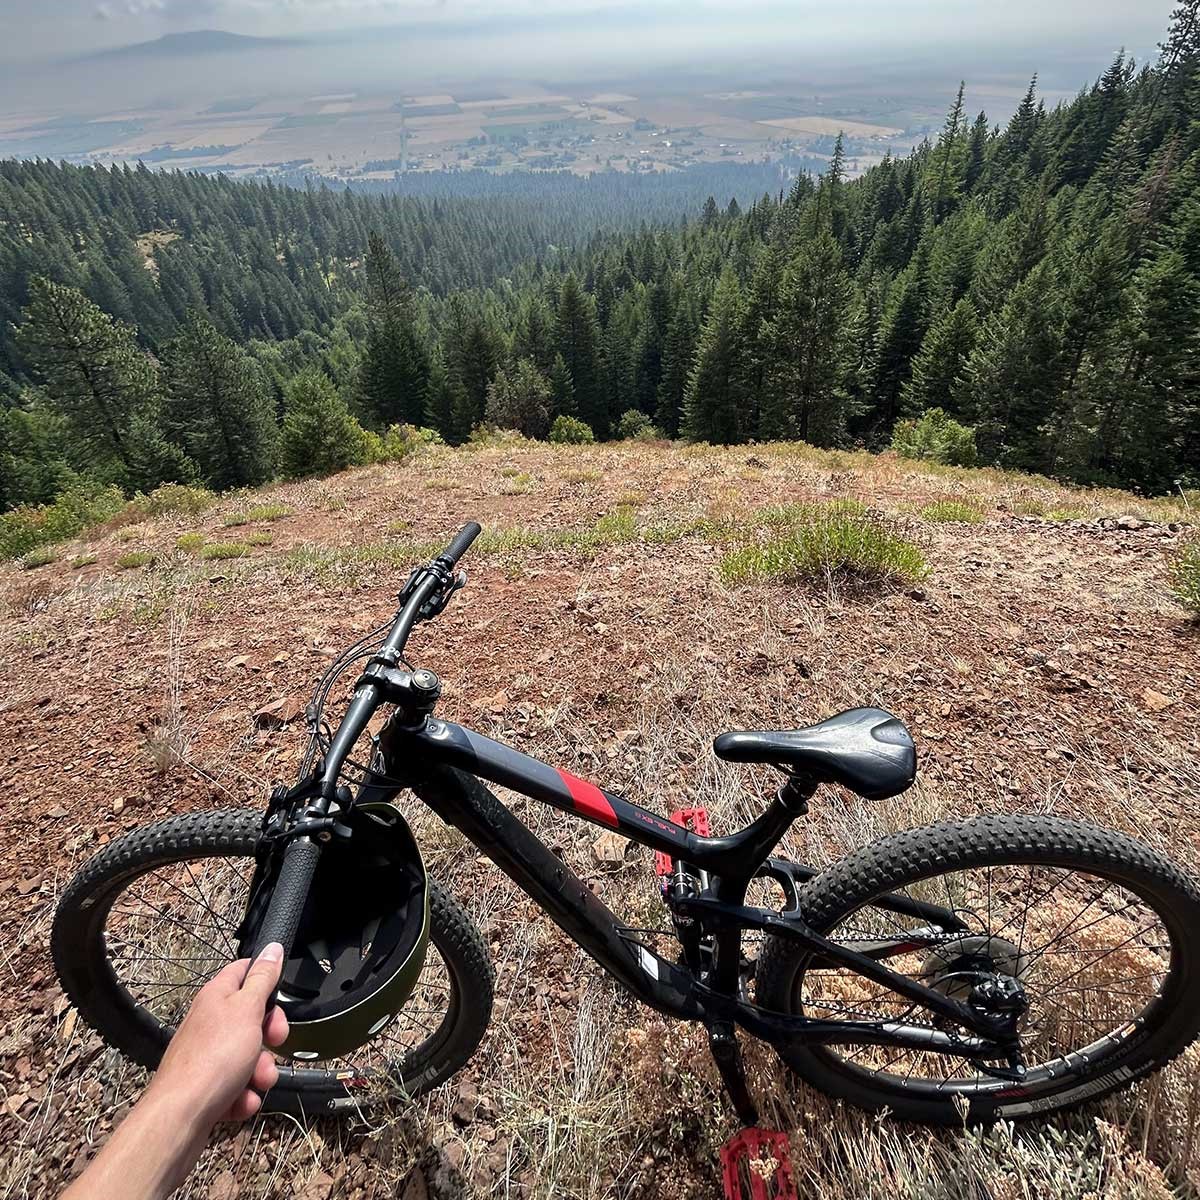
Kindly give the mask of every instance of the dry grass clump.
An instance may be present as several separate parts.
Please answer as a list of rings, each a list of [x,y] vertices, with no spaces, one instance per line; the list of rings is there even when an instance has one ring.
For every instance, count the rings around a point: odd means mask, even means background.
[[[133,569],[150,565],[154,562],[154,555],[148,550],[133,550],[118,556],[115,561],[115,565],[122,570]]]
[[[1195,616],[1200,617],[1200,536],[1194,534],[1171,554],[1168,560],[1168,577],[1170,589],[1177,600]]]
[[[934,523],[950,523],[981,524],[985,519],[985,514],[977,504],[961,501],[948,499],[932,502],[922,507],[919,511],[921,518]]]
[[[731,550],[720,562],[721,579],[732,585],[767,582],[841,583],[868,590],[913,583],[925,577],[929,570],[920,548],[900,534],[895,524],[881,515],[858,511],[853,502],[836,502],[801,513],[798,523],[782,525],[767,541]]]
[[[177,549],[186,553],[195,553],[201,550],[206,541],[205,536],[196,530],[182,534],[178,537],[175,544]]]
[[[244,557],[252,552],[249,543],[244,542],[227,542],[211,543],[203,546],[199,552],[200,558],[206,560],[224,560]]]
[[[22,570],[31,570],[51,564],[57,560],[58,554],[47,546],[41,546],[30,550],[18,561]]]

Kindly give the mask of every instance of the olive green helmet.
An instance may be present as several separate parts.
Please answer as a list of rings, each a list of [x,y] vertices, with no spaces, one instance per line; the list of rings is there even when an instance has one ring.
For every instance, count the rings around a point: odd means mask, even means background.
[[[408,1000],[423,969],[428,942],[429,918],[427,876],[417,844],[399,811],[386,802],[358,805],[346,818],[352,837],[325,844],[293,946],[280,978],[277,998],[289,1018],[289,1038],[275,1053],[304,1062],[345,1056],[382,1031]]]

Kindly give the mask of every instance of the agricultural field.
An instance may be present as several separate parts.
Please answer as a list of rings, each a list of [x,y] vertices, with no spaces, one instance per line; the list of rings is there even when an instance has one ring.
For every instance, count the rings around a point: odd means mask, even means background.
[[[492,86],[421,94],[349,93],[309,96],[234,96],[197,106],[166,107],[84,117],[71,113],[31,112],[0,121],[0,157],[43,156],[82,162],[144,161],[186,169],[221,170],[234,175],[303,167],[336,179],[390,179],[396,171],[483,167],[500,170],[548,166],[583,174],[598,170],[681,170],[692,164],[805,156],[819,165],[839,131],[845,132],[851,174],[860,173],[888,152],[903,153],[939,124],[952,94],[901,97],[796,87],[776,91],[703,93],[662,84],[623,91],[558,91],[527,82],[499,82]],[[1003,121],[1021,94],[1017,88],[995,85],[985,90],[989,112]]]

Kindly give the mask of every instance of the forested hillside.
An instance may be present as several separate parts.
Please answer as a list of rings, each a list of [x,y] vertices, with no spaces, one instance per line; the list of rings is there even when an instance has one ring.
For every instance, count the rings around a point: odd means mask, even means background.
[[[1178,8],[1158,64],[1140,67],[1122,55],[1072,102],[1047,111],[1033,85],[1005,130],[964,112],[960,93],[937,140],[848,182],[838,151],[825,173],[743,208],[709,201],[691,224],[595,238],[571,251],[550,251],[576,233],[568,209],[520,203],[401,199],[282,189],[194,176],[0,164],[0,302],[8,399],[0,451],[0,499],[45,501],[83,474],[133,490],[180,478],[228,487],[402,452],[406,435],[385,432],[396,424],[427,425],[454,442],[485,421],[538,436],[605,438],[648,430],[715,443],[797,436],[823,446],[887,446],[897,421],[939,408],[972,428],[981,461],[1084,481],[1111,482],[1159,492],[1196,484],[1200,463],[1200,0]]]

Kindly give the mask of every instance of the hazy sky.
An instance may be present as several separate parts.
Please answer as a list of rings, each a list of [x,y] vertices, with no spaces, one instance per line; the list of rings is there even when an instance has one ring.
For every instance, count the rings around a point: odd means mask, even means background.
[[[486,78],[526,78],[544,81],[699,78],[744,88],[769,77],[869,85],[873,80],[951,86],[946,80],[1015,81],[1039,70],[1045,88],[1072,91],[1093,78],[1120,45],[1142,60],[1154,54],[1175,0],[810,0],[0,0],[0,114],[50,106],[97,112],[173,99],[182,101],[252,89],[271,94],[302,89],[420,88]],[[57,60],[200,28],[303,40],[299,47],[181,61],[57,66]]]
[[[475,25],[482,19],[500,33],[508,21],[523,29],[538,19],[570,36],[571,18],[581,26],[626,21],[631,31],[646,31],[652,38],[690,27],[719,28],[734,35],[745,26],[803,30],[807,39],[855,39],[866,45],[886,46],[891,39],[907,41],[918,31],[956,42],[1024,37],[1034,48],[1039,41],[1106,41],[1149,49],[1164,30],[1172,0],[988,0],[709,0],[440,0],[0,0],[0,54],[15,61],[50,57],[155,38],[164,32],[211,28],[268,36],[314,33],[383,24]]]

